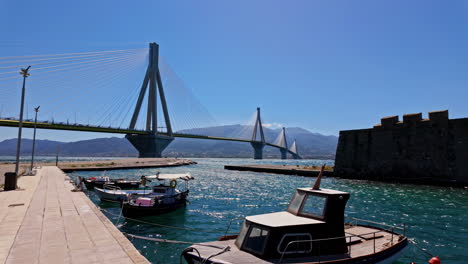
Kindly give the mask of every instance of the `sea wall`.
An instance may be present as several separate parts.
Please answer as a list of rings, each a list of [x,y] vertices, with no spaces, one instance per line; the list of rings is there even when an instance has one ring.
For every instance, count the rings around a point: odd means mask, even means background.
[[[468,183],[468,118],[456,119],[449,119],[448,110],[429,112],[427,120],[422,118],[422,113],[403,115],[403,121],[400,121],[398,116],[383,117],[380,123],[372,128],[366,129],[340,131],[339,140],[336,153],[335,168],[335,176],[347,178],[355,178],[379,180],[396,180],[416,182],[453,183],[459,183],[464,184]]]

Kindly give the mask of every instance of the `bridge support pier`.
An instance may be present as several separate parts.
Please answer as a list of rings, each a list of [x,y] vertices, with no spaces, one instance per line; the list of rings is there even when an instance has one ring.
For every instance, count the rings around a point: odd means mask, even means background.
[[[263,159],[263,149],[265,145],[265,143],[261,142],[251,142],[251,144],[254,150],[254,159]]]
[[[125,137],[129,140],[132,145],[138,150],[140,159],[141,158],[158,157],[162,157],[162,152],[174,139],[173,137],[162,135],[146,134],[148,135],[131,134],[127,134]]]
[[[281,155],[281,159],[285,160],[286,158],[287,160],[287,155],[288,151],[289,150],[281,148],[280,151]]]
[[[301,157],[300,156],[296,154],[292,154],[292,158],[298,160],[296,159],[301,159]]]

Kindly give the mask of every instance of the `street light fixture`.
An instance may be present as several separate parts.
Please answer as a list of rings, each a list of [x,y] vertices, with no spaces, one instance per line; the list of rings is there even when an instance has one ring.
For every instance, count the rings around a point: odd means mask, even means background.
[[[34,129],[33,138],[32,153],[31,162],[30,170],[30,174],[33,175],[33,167],[34,161],[35,147],[36,131],[37,121],[37,117],[39,110],[40,106],[34,108],[35,114]]]
[[[19,161],[21,142],[22,127],[23,121],[24,100],[25,94],[25,88],[26,78],[31,75],[28,72],[31,66],[28,66],[26,69],[22,68],[20,72],[20,73],[23,77],[23,82],[21,99],[20,114],[19,124],[18,137],[17,147],[15,171],[16,177],[18,177],[19,167]]]

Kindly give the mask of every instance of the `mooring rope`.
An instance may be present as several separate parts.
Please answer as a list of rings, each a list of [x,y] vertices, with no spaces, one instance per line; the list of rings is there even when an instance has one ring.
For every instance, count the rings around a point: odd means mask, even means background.
[[[116,214],[113,213],[101,208],[99,208],[100,210],[105,212],[109,214],[120,218],[120,217],[128,220],[145,224],[161,227],[171,228],[176,229],[189,231],[198,232],[211,233],[215,233],[219,234],[221,233],[225,233],[225,231],[204,230],[200,229],[196,229],[183,227],[166,225],[149,222],[133,218],[131,218],[123,216]],[[226,233],[229,234],[238,234],[236,233]]]
[[[156,242],[170,243],[177,244],[184,244],[197,245],[202,246],[215,248],[220,249],[224,249],[224,247],[220,247],[220,246],[206,244],[200,243],[191,242],[183,241],[173,240],[158,238],[153,238],[141,236],[136,235],[123,232],[121,232],[125,235],[129,237],[139,239]]]
[[[166,243],[181,244],[186,244],[195,245],[219,249],[222,250],[218,252],[211,255],[204,259],[201,256],[200,252],[195,248],[191,247],[184,249],[180,257],[181,259],[183,254],[189,250],[193,250],[192,249],[196,251],[202,264],[207,262],[209,259],[224,253],[228,251],[230,251],[230,246],[223,247],[219,246],[200,243],[189,242],[185,241],[172,240],[156,238],[152,238],[141,236],[131,234],[123,232],[123,234],[133,239],[135,238],[138,239],[149,241]],[[182,260],[180,259],[180,263],[182,263]]]
[[[123,207],[124,203],[121,203],[121,208],[117,221],[116,225],[118,228],[118,226],[120,222],[120,220],[122,216],[123,211]]]
[[[432,257],[436,256],[428,251],[428,250],[421,247],[412,239],[409,239],[408,237],[408,241],[412,243],[415,247],[427,255],[431,257]]]

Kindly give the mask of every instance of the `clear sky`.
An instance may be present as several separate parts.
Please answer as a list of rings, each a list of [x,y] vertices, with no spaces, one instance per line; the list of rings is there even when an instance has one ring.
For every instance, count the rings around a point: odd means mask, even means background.
[[[147,47],[148,42],[159,42],[161,54],[200,102],[220,124],[238,123],[249,119],[257,106],[262,107],[262,114],[265,120],[288,126],[298,126],[320,133],[337,135],[340,130],[371,127],[385,116],[419,112],[426,116],[428,111],[449,109],[451,118],[468,117],[468,88],[468,1],[332,1],[259,1],[202,1],[114,1],[95,0],[65,1],[14,1],[0,0],[0,57],[41,54],[51,54]],[[48,131],[40,131],[39,137],[67,141],[104,136],[100,134]],[[16,129],[0,128],[0,140],[16,137]],[[13,102],[18,106],[20,97],[9,98],[10,104],[4,102],[3,111],[14,111]],[[66,107],[72,109],[83,107],[85,103],[70,101]],[[144,73],[143,68],[135,83],[140,83]]]

